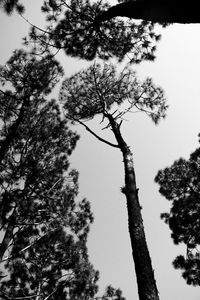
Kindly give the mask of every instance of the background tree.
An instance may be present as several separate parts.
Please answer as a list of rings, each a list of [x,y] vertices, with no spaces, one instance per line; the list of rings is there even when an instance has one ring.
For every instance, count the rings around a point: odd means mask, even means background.
[[[64,81],[60,93],[60,100],[63,104],[64,112],[67,118],[71,119],[75,122],[82,124],[88,131],[101,141],[120,150],[122,154],[125,174],[125,185],[122,190],[126,197],[127,201],[128,219],[129,231],[138,286],[138,291],[140,300],[155,299],[159,299],[148,249],[146,241],[138,195],[138,189],[136,183],[132,152],[124,140],[120,130],[124,115],[128,112],[139,111],[145,112],[156,123],[165,116],[167,107],[163,92],[160,88],[154,86],[151,79],[148,79],[142,83],[137,80],[135,72],[126,67],[118,76],[114,65],[105,65],[102,69],[100,65],[94,65],[89,68],[74,75]],[[107,122],[106,128],[110,128],[112,131],[116,140],[116,144],[104,139],[98,135],[87,126],[84,121],[93,118],[99,114],[102,116],[102,122]]]
[[[50,187],[58,180],[56,174],[54,178],[45,178],[45,170],[42,165],[38,160],[38,157],[42,161],[46,155],[47,144],[43,143],[43,136],[45,137],[45,126],[43,129],[43,135],[40,141],[38,139],[38,126],[48,125],[49,119],[44,116],[58,120],[57,114],[58,109],[53,102],[45,105],[46,100],[45,98],[52,90],[62,73],[62,69],[57,62],[46,57],[41,60],[37,60],[32,56],[19,49],[12,56],[5,67],[1,67],[0,80],[5,89],[0,91],[0,116],[1,120],[0,161],[1,174],[0,178],[1,190],[1,228],[4,232],[4,237],[0,247],[0,254],[1,260],[12,238],[17,217],[17,222],[25,223],[25,220],[19,222],[21,207],[18,198],[30,196],[37,190],[37,186],[43,182],[44,178],[49,181]],[[76,134],[68,130],[65,132],[66,138],[66,144],[63,144],[65,151],[72,151],[78,138]],[[28,217],[28,210],[31,209],[27,199],[23,205],[27,205],[27,215],[24,217]],[[34,178],[37,174],[41,176],[38,181]],[[68,164],[64,155],[65,160],[63,163],[63,167]],[[56,122],[54,130],[59,127],[58,121]],[[31,151],[33,148],[35,151],[35,158]],[[32,206],[37,210],[39,204]],[[42,80],[44,80],[44,86],[42,86]],[[51,153],[50,158],[55,154]],[[53,138],[50,142],[54,143]],[[67,125],[65,124],[67,130]]]
[[[90,224],[93,220],[89,202],[85,198],[81,201],[76,200],[78,193],[78,173],[74,170],[69,171],[69,163],[68,158],[75,147],[78,137],[76,133],[69,129],[69,122],[63,119],[58,105],[55,100],[48,100],[47,97],[62,74],[62,70],[57,62],[50,56],[45,59],[37,59],[31,54],[21,50],[15,51],[5,67],[1,67],[1,83],[10,90],[1,90],[0,106],[1,128],[1,146],[6,145],[4,153],[1,158],[0,179],[0,219],[2,240],[0,245],[1,265],[6,277],[0,282],[0,295],[1,299],[46,299],[93,299],[98,290],[97,281],[100,275],[93,267],[88,258],[86,243]],[[104,294],[112,293],[118,299],[123,300],[121,290],[110,287]]]
[[[0,89],[1,113],[0,117],[4,125],[1,135],[0,148],[0,164],[5,156],[5,154],[9,149],[17,135],[18,129],[23,122],[26,116],[27,110],[31,102],[35,103],[37,110],[37,105],[40,105],[46,101],[44,97],[50,94],[56,84],[63,74],[63,70],[57,61],[48,53],[41,59],[36,59],[33,55],[29,54],[22,50],[17,50],[4,67],[0,66],[0,83],[5,89]],[[10,90],[7,90],[7,86],[9,86]]]
[[[189,6],[187,1],[178,0],[174,1],[170,0],[135,0],[118,0],[119,4],[112,6],[108,4],[108,2],[84,0],[71,0],[69,1],[57,0],[43,1],[42,11],[48,15],[46,19],[49,24],[45,30],[33,26],[29,36],[32,41],[37,42],[40,48],[44,51],[50,46],[57,49],[63,49],[67,55],[80,57],[91,61],[95,56],[99,56],[100,58],[107,59],[113,56],[117,57],[121,61],[128,53],[131,62],[138,63],[142,60],[155,60],[156,42],[160,39],[159,35],[155,33],[154,27],[154,23],[157,22],[165,26],[170,23],[199,23],[198,4],[198,0],[193,0]],[[11,13],[15,8],[21,14],[25,8],[16,0],[2,1],[2,5],[7,13]],[[115,17],[128,17],[128,20],[119,18]],[[139,22],[132,20],[140,20]]]
[[[160,37],[154,30],[154,25],[150,22],[135,22],[131,20],[113,19],[101,23],[98,18],[102,11],[106,11],[110,7],[107,2],[82,0],[74,1],[76,0],[66,1],[59,0],[57,1],[44,1],[42,8],[42,12],[46,13],[47,27],[45,30],[32,26],[32,30],[30,31],[29,38],[25,38],[25,43],[34,42],[35,47],[33,50],[37,52],[42,53],[49,48],[55,51],[63,49],[66,54],[73,57],[79,57],[88,60],[92,60],[97,56],[106,60],[112,57],[116,57],[121,62],[127,53],[129,53],[130,62],[138,63],[142,60],[153,60],[155,57],[156,44]]]
[[[50,47],[58,50],[63,49],[67,55],[74,57],[79,57],[84,59],[91,60],[97,56],[103,59],[107,59],[114,56],[121,62],[127,54],[131,63],[138,63],[144,60],[154,60],[157,41],[160,39],[160,35],[156,34],[154,26],[156,22],[165,26],[171,23],[199,23],[200,20],[198,12],[198,0],[193,0],[189,5],[187,0],[178,0],[174,1],[170,0],[118,0],[119,4],[112,6],[108,2],[87,0],[71,0],[67,1],[59,0],[44,0],[41,9],[46,15],[47,26],[45,30],[31,24],[32,28],[29,35],[29,39],[25,38],[25,44],[34,42],[34,51],[39,48],[43,53]],[[8,14],[12,13],[15,8],[21,15],[25,7],[17,0],[0,0],[0,4]],[[115,17],[126,17],[127,19]]]
[[[182,158],[174,162],[171,166],[159,171],[155,179],[155,180],[160,186],[159,192],[168,200],[171,201],[171,205],[170,212],[161,214],[161,218],[167,223],[171,231],[171,236],[175,244],[179,244],[184,243],[186,247],[186,254],[177,256],[173,263],[174,267],[177,269],[181,269],[183,277],[186,280],[187,284],[200,285],[200,238],[199,234],[200,228],[200,184],[199,186],[200,178],[200,148],[197,148],[190,156],[188,160]]]

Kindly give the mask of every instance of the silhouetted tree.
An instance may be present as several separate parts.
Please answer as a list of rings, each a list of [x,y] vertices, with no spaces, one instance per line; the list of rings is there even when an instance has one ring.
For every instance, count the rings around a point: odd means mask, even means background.
[[[67,55],[74,57],[79,57],[84,59],[91,60],[97,56],[106,60],[114,56],[120,61],[129,53],[130,62],[138,63],[142,60],[153,60],[155,57],[156,44],[160,36],[154,32],[154,25],[150,22],[138,22],[136,23],[131,20],[126,20],[118,18],[103,22],[98,21],[98,16],[101,15],[102,11],[106,11],[109,7],[108,3],[100,1],[77,0],[65,1],[59,0],[54,2],[54,6],[50,1],[45,1],[42,7],[42,11],[46,14],[47,26],[45,30],[33,26],[28,38],[25,39],[25,43],[34,42],[35,47],[34,51],[42,53],[50,47],[52,49],[63,49]]]
[[[27,109],[33,101],[37,106],[44,102],[44,97],[50,94],[50,93],[63,74],[63,70],[57,61],[53,59],[49,54],[45,55],[42,59],[38,60],[32,55],[27,53],[22,50],[14,51],[14,55],[10,58],[5,66],[0,66],[0,82],[3,86],[7,83],[11,84],[12,89],[0,89],[0,108],[1,112],[0,117],[4,125],[2,133],[1,131],[0,150],[0,165],[6,154],[13,142],[17,137],[17,133],[18,129],[23,122],[26,116]]]
[[[173,263],[173,264],[176,269],[181,269],[183,277],[186,280],[187,284],[200,285],[200,234],[199,236],[200,228],[200,153],[200,148],[197,148],[190,156],[188,160],[182,158],[174,162],[171,166],[159,171],[155,179],[155,180],[160,186],[159,191],[165,198],[171,202],[170,212],[161,214],[161,218],[167,223],[171,231],[171,236],[175,244],[179,244],[184,243],[186,247],[186,254],[177,256]]]
[[[109,2],[98,0],[99,1],[85,0],[72,0],[68,1],[58,0],[43,0],[42,11],[48,15],[46,19],[49,24],[45,30],[33,26],[30,35],[30,39],[35,41],[44,52],[49,47],[51,47],[64,50],[67,55],[80,57],[91,61],[96,56],[105,59],[115,56],[121,61],[127,53],[131,62],[138,63],[142,60],[155,60],[156,42],[160,39],[159,35],[155,33],[154,27],[154,23],[158,22],[164,26],[170,23],[199,23],[200,19],[198,11],[198,0],[193,0],[189,3],[185,0],[118,0],[119,4],[111,6]],[[8,13],[12,12],[16,8],[19,12],[23,11],[23,6],[16,0],[0,1]],[[126,17],[125,19],[115,17]]]
[[[138,195],[138,187],[137,189],[133,160],[133,156],[129,146],[126,143],[121,134],[121,126],[125,113],[132,111],[144,111],[156,124],[165,114],[167,106],[161,89],[153,85],[151,78],[141,83],[137,80],[135,72],[126,67],[118,76],[114,66],[105,64],[102,69],[100,65],[94,65],[87,69],[78,73],[64,81],[60,93],[60,100],[63,104],[65,116],[77,123],[81,124],[92,134],[101,141],[121,151],[123,158],[125,177],[125,185],[122,191],[125,195],[127,200],[128,220],[129,231],[137,279],[139,296],[140,300],[154,299],[159,299],[148,249],[146,241]],[[86,120],[94,118],[98,114],[102,115],[102,121],[107,122],[106,128],[111,128],[117,143],[115,143],[104,139],[91,130],[85,123]]]
[[[21,224],[29,223],[29,210],[32,211],[30,218],[39,218],[38,213],[40,205],[37,199],[37,190],[39,185],[43,184],[43,189],[44,195],[58,179],[61,171],[51,173],[56,166],[48,164],[48,157],[51,159],[54,154],[54,147],[47,157],[46,152],[51,143],[55,148],[57,139],[64,135],[66,139],[65,143],[61,143],[60,147],[67,153],[71,152],[75,146],[78,136],[68,129],[66,122],[62,124],[58,116],[58,108],[54,101],[46,103],[46,96],[50,93],[62,74],[62,69],[57,62],[48,56],[39,60],[24,51],[20,50],[14,53],[5,66],[0,68],[0,76],[1,84],[6,87],[0,90],[0,117],[1,121],[0,144],[0,176],[1,198],[1,228],[4,232],[3,238],[0,248],[0,260],[2,260],[5,252],[13,239],[13,235],[17,228],[21,228]],[[55,131],[61,129],[57,136],[49,136],[49,140],[45,142],[46,131],[50,130]],[[59,158],[64,172],[68,164],[66,154]],[[29,201],[30,196],[33,200],[30,205]],[[51,125],[48,121],[52,119]],[[47,172],[50,176],[45,176]],[[18,200],[23,198],[23,202]],[[27,213],[23,210],[27,208]],[[23,214],[21,220],[21,210]]]
[[[79,300],[93,299],[98,290],[97,281],[100,275],[93,267],[88,258],[86,243],[90,225],[93,220],[89,202],[85,199],[81,201],[76,200],[78,193],[78,172],[74,170],[70,171],[68,158],[72,152],[78,139],[77,134],[69,129],[69,122],[63,118],[58,105],[55,100],[49,100],[47,97],[62,74],[62,69],[56,61],[49,55],[42,59],[37,59],[31,54],[20,50],[15,52],[5,67],[1,67],[0,74],[1,82],[6,88],[1,90],[0,99],[1,137],[0,146],[5,145],[0,166],[0,222],[1,236],[0,253],[2,270],[6,273],[1,274],[0,293],[0,299],[32,299],[39,300],[75,299]],[[121,290],[110,287],[106,290],[105,295],[111,292],[115,299],[123,300]]]

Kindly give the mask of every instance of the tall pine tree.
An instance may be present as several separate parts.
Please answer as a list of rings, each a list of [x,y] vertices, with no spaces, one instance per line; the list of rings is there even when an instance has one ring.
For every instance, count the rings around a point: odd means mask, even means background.
[[[139,111],[144,112],[151,118],[154,123],[158,123],[161,118],[165,117],[167,107],[165,98],[162,89],[154,85],[151,79],[141,82],[137,79],[135,72],[126,67],[120,74],[117,74],[116,69],[113,65],[106,64],[102,67],[96,64],[66,79],[63,83],[60,93],[60,99],[63,104],[64,112],[66,117],[82,125],[95,137],[108,145],[120,150],[123,158],[123,163],[125,179],[125,184],[122,190],[126,197],[128,220],[128,226],[130,237],[138,287],[139,300],[158,300],[159,297],[145,235],[136,179],[133,160],[133,154],[124,139],[121,132],[121,127],[124,115],[129,112]],[[104,128],[111,129],[116,141],[115,143],[104,139],[93,131],[87,126],[85,121],[92,119],[97,115],[102,115],[102,123],[106,124]]]
[[[1,154],[0,184],[1,190],[0,198],[1,214],[0,219],[2,240],[0,245],[1,265],[5,275],[0,284],[0,298],[5,299],[34,299],[38,300],[57,299],[92,299],[98,290],[97,282],[99,274],[93,267],[88,258],[86,243],[90,224],[93,220],[89,202],[85,199],[77,202],[78,188],[78,173],[74,170],[69,170],[69,163],[68,159],[74,148],[78,139],[78,135],[69,128],[69,123],[63,117],[56,101],[46,99],[62,74],[62,69],[59,65],[50,55],[41,59],[37,59],[31,54],[18,49],[7,63],[5,67],[1,67],[1,81],[3,86],[1,90],[0,104],[1,130],[1,141],[0,145],[3,150]],[[109,287],[105,294],[112,293],[119,299],[123,299],[120,291]]]

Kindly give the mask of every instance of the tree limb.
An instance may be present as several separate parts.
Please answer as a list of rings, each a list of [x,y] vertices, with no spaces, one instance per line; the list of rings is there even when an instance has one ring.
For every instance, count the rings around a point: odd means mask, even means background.
[[[119,148],[119,145],[115,144],[112,143],[104,139],[99,136],[88,127],[84,122],[80,121],[80,120],[68,115],[69,114],[65,114],[65,117],[69,118],[77,122],[83,126],[84,126],[87,131],[88,131],[99,140],[102,142],[103,142],[109,145],[110,146],[117,148]]]

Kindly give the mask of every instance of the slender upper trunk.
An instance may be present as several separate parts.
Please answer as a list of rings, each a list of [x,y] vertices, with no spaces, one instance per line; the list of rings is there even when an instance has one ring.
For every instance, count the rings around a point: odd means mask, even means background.
[[[111,7],[106,11],[102,12],[97,18],[99,22],[111,19],[118,16],[144,20],[162,23],[200,23],[199,4],[197,0],[191,0],[190,2],[183,0],[140,0],[132,1],[134,0],[127,2],[123,2]]]
[[[133,259],[134,261],[138,288],[139,300],[159,300],[158,292],[155,279],[150,257],[146,241],[142,217],[141,212],[141,208],[139,203],[138,194],[138,190],[136,186],[136,182],[132,154],[129,148],[126,143],[122,138],[120,130],[119,125],[114,119],[111,115],[107,115],[114,134],[119,146],[123,156],[124,167],[125,173],[125,187],[124,192],[126,196],[127,201],[128,219],[128,224],[132,250]]]

